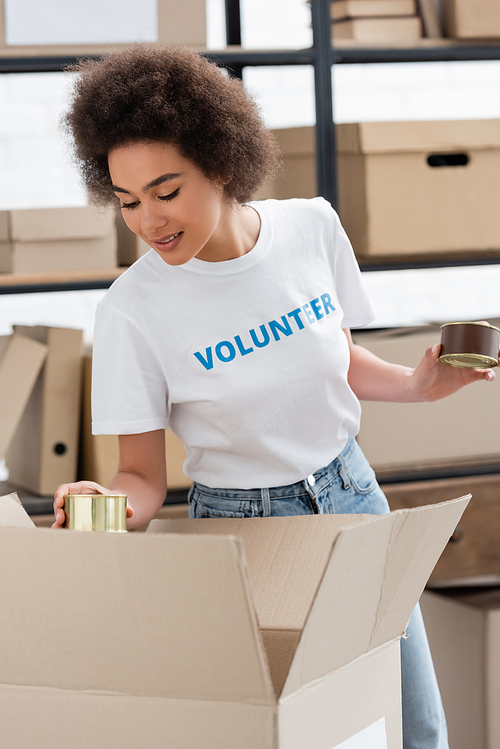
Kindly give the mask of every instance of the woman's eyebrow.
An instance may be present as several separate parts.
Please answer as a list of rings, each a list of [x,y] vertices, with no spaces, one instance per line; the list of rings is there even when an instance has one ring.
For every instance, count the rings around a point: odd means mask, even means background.
[[[176,179],[182,177],[185,173],[168,173],[161,175],[143,186],[142,191],[145,193],[151,189],[165,183]],[[112,188],[114,192],[125,193],[130,195],[131,193],[127,190],[123,188],[117,186],[113,184]]]

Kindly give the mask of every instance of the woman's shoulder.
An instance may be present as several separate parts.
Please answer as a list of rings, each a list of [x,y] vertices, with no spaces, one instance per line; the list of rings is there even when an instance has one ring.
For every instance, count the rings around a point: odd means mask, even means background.
[[[110,286],[100,303],[100,306],[104,306],[111,307],[118,311],[122,308],[131,310],[136,304],[140,302],[144,294],[144,290],[148,288],[148,279],[154,279],[154,251],[152,250],[136,260],[133,264],[126,268],[116,280]]]
[[[315,197],[311,198],[299,198],[277,199],[273,198],[257,201],[250,203],[258,210],[266,211],[270,216],[279,214],[304,217],[309,215],[312,217],[323,217],[331,221],[338,218],[336,212],[328,201],[322,197]]]

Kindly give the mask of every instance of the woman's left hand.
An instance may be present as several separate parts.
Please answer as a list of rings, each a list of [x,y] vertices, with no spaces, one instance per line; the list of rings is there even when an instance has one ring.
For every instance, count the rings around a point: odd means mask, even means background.
[[[435,401],[446,397],[458,391],[464,386],[477,381],[493,381],[496,373],[491,369],[474,369],[460,368],[447,365],[439,361],[441,346],[438,342],[427,349],[424,356],[411,376],[410,386],[415,395],[415,400],[428,401]]]

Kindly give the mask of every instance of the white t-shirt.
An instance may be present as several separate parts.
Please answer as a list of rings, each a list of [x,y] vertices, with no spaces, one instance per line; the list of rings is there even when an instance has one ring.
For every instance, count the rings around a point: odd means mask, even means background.
[[[373,320],[374,316],[353,251],[336,213],[324,199],[251,202],[260,215],[261,229],[257,243],[246,256],[222,262],[205,262],[196,258],[181,266],[169,266],[152,250],[133,264],[111,287],[97,308],[94,343],[93,386],[93,434],[132,434],[170,427],[186,445],[185,475],[211,487],[248,488],[279,486],[299,481],[330,462],[341,452],[348,438],[359,431],[360,404],[347,383],[350,350],[342,328],[359,327]]]

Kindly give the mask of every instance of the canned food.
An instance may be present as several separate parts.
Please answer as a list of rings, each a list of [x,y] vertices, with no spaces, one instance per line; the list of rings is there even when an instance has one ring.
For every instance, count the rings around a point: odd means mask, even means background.
[[[75,530],[94,531],[127,532],[126,519],[127,495],[77,494],[78,495],[69,494],[64,495],[65,505],[64,509],[66,517],[65,527]]]
[[[444,363],[454,367],[484,369],[498,366],[498,361],[500,342],[500,330],[486,322],[456,322],[454,323],[447,323],[441,326],[441,349],[439,360]]]

